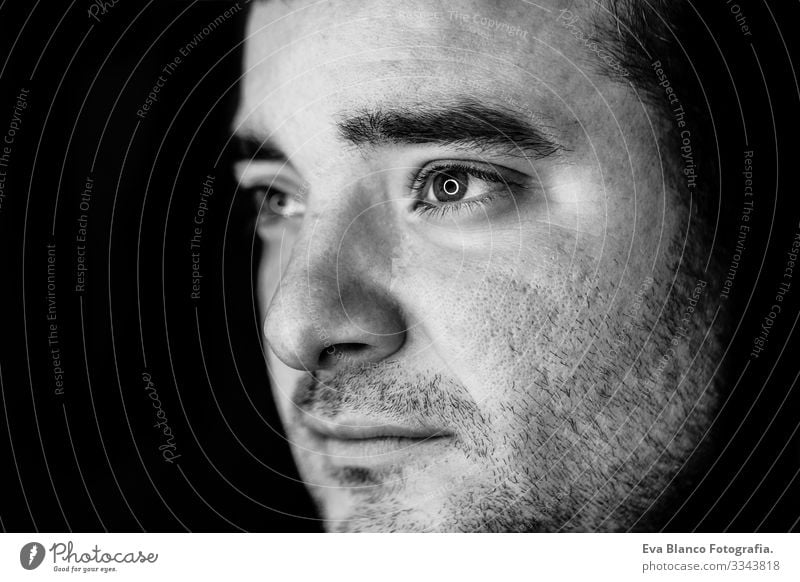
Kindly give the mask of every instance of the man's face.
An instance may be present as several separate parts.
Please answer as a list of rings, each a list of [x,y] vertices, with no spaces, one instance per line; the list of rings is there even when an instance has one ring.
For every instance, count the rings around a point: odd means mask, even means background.
[[[258,229],[264,243],[259,289],[273,390],[296,461],[329,529],[339,531],[427,531],[564,530],[648,528],[678,482],[677,471],[691,467],[717,400],[711,383],[716,345],[708,331],[710,285],[691,275],[693,245],[686,242],[688,214],[679,182],[662,163],[662,127],[628,85],[602,76],[586,40],[592,14],[576,6],[563,13],[557,3],[468,2],[380,2],[266,2],[254,6],[249,21],[242,100],[235,125],[238,134],[263,146],[258,156],[237,165],[241,186],[260,192],[262,205]]]

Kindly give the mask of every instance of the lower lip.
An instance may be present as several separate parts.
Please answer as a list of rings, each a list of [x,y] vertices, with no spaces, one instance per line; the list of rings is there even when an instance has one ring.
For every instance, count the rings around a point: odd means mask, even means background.
[[[319,452],[327,456],[336,464],[357,465],[378,465],[407,460],[420,456],[429,457],[446,450],[452,445],[452,438],[444,436],[423,438],[393,437],[381,437],[362,439],[350,439],[322,438],[320,443]]]

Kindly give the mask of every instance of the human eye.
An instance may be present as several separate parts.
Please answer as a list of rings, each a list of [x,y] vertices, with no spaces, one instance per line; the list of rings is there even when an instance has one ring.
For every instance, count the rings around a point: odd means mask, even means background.
[[[305,212],[305,203],[297,193],[284,186],[270,185],[254,185],[244,189],[252,198],[258,211],[260,222],[269,221],[277,221],[302,217]]]
[[[519,172],[488,163],[455,160],[433,162],[422,168],[413,178],[411,189],[414,196],[413,211],[418,215],[436,219],[459,215],[469,215],[486,210],[499,199],[506,199],[527,188],[524,177]]]
[[[257,225],[263,236],[269,236],[285,227],[293,227],[298,225],[306,210],[306,204],[304,190],[302,183],[293,171],[283,168],[260,167],[256,164],[248,165],[241,164],[237,169],[237,176],[240,194],[250,201],[257,220]]]
[[[235,162],[232,168],[235,180],[238,184],[237,197],[250,204],[257,219],[258,228],[266,227],[293,226],[306,212],[306,183],[291,165],[282,160],[262,160],[245,158]]]

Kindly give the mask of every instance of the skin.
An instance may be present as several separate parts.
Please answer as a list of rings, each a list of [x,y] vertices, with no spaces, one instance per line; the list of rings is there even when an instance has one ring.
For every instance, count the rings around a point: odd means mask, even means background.
[[[560,3],[408,2],[400,12],[388,1],[255,4],[249,19],[242,98],[235,125],[237,132],[272,142],[286,154],[287,162],[245,160],[236,166],[242,187],[281,192],[263,199],[258,231],[264,244],[259,280],[267,358],[275,397],[297,464],[330,531],[467,531],[646,530],[660,527],[702,466],[718,398],[713,376],[720,350],[711,326],[711,284],[699,265],[680,177],[667,160],[666,127],[626,83],[605,78],[580,39],[558,22]],[[358,148],[344,142],[335,123],[353,111],[453,102],[464,96],[500,107],[544,127],[563,149],[545,158],[435,144],[390,144]],[[414,212],[407,176],[438,160],[459,160],[508,169],[525,185],[477,210],[422,216]],[[315,426],[346,427],[354,424],[442,431],[444,437],[411,439],[388,447],[321,437]],[[481,16],[517,26],[525,35],[481,24]],[[590,7],[570,6],[581,27],[590,26]],[[282,201],[297,214],[277,218],[272,210]],[[471,179],[468,187],[478,193],[493,187]]]

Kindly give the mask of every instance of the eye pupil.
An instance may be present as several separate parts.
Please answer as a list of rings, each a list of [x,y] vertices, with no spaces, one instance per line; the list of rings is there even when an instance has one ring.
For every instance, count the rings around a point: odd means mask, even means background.
[[[270,193],[268,199],[268,205],[273,212],[281,210],[283,205],[285,203],[281,194],[279,193]]]
[[[441,202],[456,201],[462,199],[466,194],[469,177],[465,175],[458,175],[453,172],[449,173],[440,173],[435,177],[432,185],[433,193],[437,200]]]

